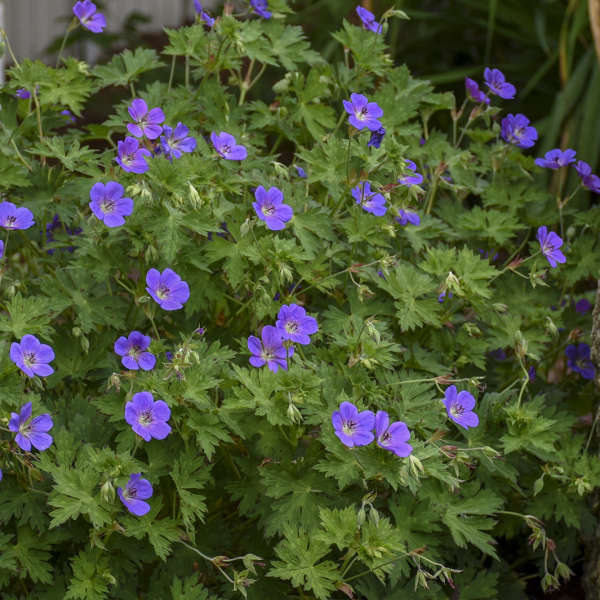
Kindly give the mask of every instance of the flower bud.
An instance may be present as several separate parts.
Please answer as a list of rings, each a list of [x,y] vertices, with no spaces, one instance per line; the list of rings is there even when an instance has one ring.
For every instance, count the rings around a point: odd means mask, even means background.
[[[107,480],[101,487],[100,493],[101,497],[104,501],[108,503],[112,503],[115,499],[115,490],[111,480]]]
[[[287,415],[291,422],[295,424],[302,422],[302,416],[300,412],[293,402],[289,402],[287,410]]]
[[[551,318],[550,316],[546,316],[546,328],[553,337],[558,337],[559,333],[558,329],[554,322]]]
[[[109,378],[107,388],[109,391],[112,387],[116,387],[115,388],[118,393],[120,390],[120,386],[121,382],[119,374],[113,372]]]
[[[188,197],[191,204],[196,209],[200,208],[204,204],[198,192],[194,186],[188,181]]]

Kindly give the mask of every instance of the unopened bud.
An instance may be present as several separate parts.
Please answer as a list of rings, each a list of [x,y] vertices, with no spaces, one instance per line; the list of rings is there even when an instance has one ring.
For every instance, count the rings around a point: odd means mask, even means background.
[[[554,322],[551,318],[550,316],[546,316],[546,328],[552,336],[556,337],[559,333],[558,329]]]
[[[198,192],[194,186],[188,181],[188,197],[191,203],[194,208],[199,208],[204,204]]]
[[[114,386],[118,393],[120,390],[120,386],[121,382],[120,375],[117,373],[112,373],[110,377],[109,378],[107,389],[110,390]]]
[[[287,410],[287,415],[291,422],[295,424],[302,422],[302,416],[300,412],[293,402],[289,402]]]
[[[114,502],[115,496],[115,490],[111,480],[107,480],[101,487],[101,497],[105,502],[110,503]]]
[[[243,237],[247,235],[250,230],[251,225],[250,224],[250,220],[248,217],[240,226],[240,235]]]

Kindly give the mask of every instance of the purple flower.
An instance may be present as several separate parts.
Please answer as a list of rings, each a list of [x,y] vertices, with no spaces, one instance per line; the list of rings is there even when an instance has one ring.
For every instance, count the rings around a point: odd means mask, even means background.
[[[114,346],[115,353],[122,357],[121,363],[128,369],[137,370],[140,368],[147,371],[152,369],[155,365],[156,361],[155,355],[145,350],[150,346],[151,338],[142,334],[138,331],[132,331],[126,339],[124,336],[119,337]]]
[[[48,344],[43,344],[33,335],[27,334],[22,337],[20,343],[12,342],[10,350],[10,359],[29,377],[39,376],[44,377],[51,375],[54,370],[48,363],[55,359],[55,355],[53,350]]]
[[[165,118],[163,111],[159,108],[154,108],[149,111],[146,102],[142,99],[134,99],[128,109],[129,114],[134,122],[127,124],[127,128],[130,134],[137,137],[141,137],[146,136],[148,139],[153,140],[159,137],[163,129],[160,124],[164,122]]]
[[[190,136],[188,138],[189,129],[179,121],[175,129],[165,126],[163,134],[161,137],[161,147],[166,157],[172,160],[172,158],[179,159],[183,153],[191,153],[196,147],[196,139]]]
[[[89,0],[77,1],[73,8],[73,12],[80,22],[83,27],[94,33],[101,33],[106,26],[106,22],[105,17],[101,14],[96,12],[96,5]]]
[[[582,299],[581,299],[575,304],[575,308],[576,312],[583,314],[589,311],[592,307],[591,303],[586,299],[584,298]]]
[[[516,87],[510,83],[506,82],[504,74],[498,69],[494,68],[495,69],[486,68],[484,72],[484,78],[486,83],[490,90],[490,92],[495,94],[504,99],[513,99],[516,93]]]
[[[132,213],[134,204],[132,199],[123,196],[124,190],[123,186],[116,182],[109,182],[105,185],[99,182],[92,186],[90,193],[91,200],[88,205],[96,217],[108,227],[115,227],[123,225],[125,222],[124,216],[128,216]]]
[[[294,165],[297,171],[298,176],[302,178],[306,178],[307,176],[307,175],[304,169],[301,167],[297,165]]]
[[[75,123],[76,121],[76,119],[74,115],[67,109],[65,109],[60,112],[61,115],[66,117],[71,123]]]
[[[532,382],[535,380],[536,376],[536,370],[534,366],[530,366],[529,370],[528,368],[528,373],[529,381]]]
[[[538,227],[537,236],[536,236],[540,244],[541,250],[545,257],[546,257],[552,268],[556,267],[558,263],[566,263],[566,258],[559,249],[563,245],[563,240],[554,232],[548,232],[547,227],[545,226]]]
[[[456,386],[453,385],[446,389],[444,402],[449,418],[466,429],[478,426],[479,422],[478,416],[472,411],[476,402],[472,394],[466,391],[457,392]]]
[[[166,268],[161,274],[156,268],[151,268],[146,275],[147,291],[163,310],[171,311],[181,309],[190,297],[189,287],[187,282],[183,281],[179,275],[169,268]]]
[[[389,424],[389,416],[387,412],[383,411],[378,411],[375,416],[375,427],[377,443],[381,448],[388,450],[400,457],[406,457],[410,455],[413,449],[411,445],[406,443],[410,437],[410,432],[405,423],[399,421]]]
[[[4,241],[0,240],[0,257],[1,259],[4,255]]]
[[[576,163],[575,168],[581,179],[582,185],[595,193],[600,194],[600,178],[596,175],[592,174],[592,170],[590,165],[585,162],[580,160]]]
[[[271,19],[272,13],[268,9],[268,0],[250,0],[250,4],[253,10],[260,16],[265,19]]]
[[[35,223],[32,212],[28,209],[24,207],[17,207],[12,203],[4,200],[0,205],[0,226],[8,230],[27,229]]]
[[[271,371],[276,372],[280,366],[283,370],[287,370],[287,357],[291,357],[294,353],[294,348],[290,346],[286,349],[283,343],[282,331],[273,326],[268,325],[263,328],[261,333],[262,341],[255,336],[249,336],[247,342],[247,346],[252,355],[249,360],[250,364],[255,367],[263,367],[266,363]]]
[[[284,340],[290,340],[305,346],[310,343],[310,336],[318,331],[318,325],[315,318],[307,315],[304,308],[296,304],[282,306],[278,314],[276,325]]]
[[[387,208],[385,205],[386,200],[382,194],[371,191],[370,182],[366,181],[362,181],[352,189],[352,195],[357,204],[361,204],[362,209],[377,216],[381,216],[385,215]]]
[[[375,15],[365,8],[361,6],[357,6],[356,11],[361,21],[364,28],[377,34],[381,34],[382,30],[382,25],[375,20]]]
[[[409,223],[416,226],[420,225],[420,217],[417,213],[413,212],[404,211],[403,209],[399,209],[398,213],[399,217],[394,218],[400,225],[404,226]]]
[[[256,188],[255,193],[256,202],[253,202],[253,206],[257,215],[260,220],[265,221],[267,227],[271,230],[281,230],[285,228],[285,223],[291,220],[293,212],[291,207],[283,203],[283,193],[276,187],[271,187],[267,192],[262,185]]]
[[[465,86],[468,97],[474,102],[490,104],[490,99],[479,87],[478,83],[471,78],[465,77]]]
[[[225,132],[221,132],[218,136],[215,132],[212,132],[210,137],[214,147],[220,156],[228,160],[243,160],[247,158],[247,149],[242,145],[237,145],[235,137]]]
[[[380,148],[382,140],[386,133],[386,128],[382,127],[376,131],[372,131],[370,139],[367,145],[369,147]]]
[[[117,494],[129,512],[137,516],[142,516],[150,511],[150,505],[143,500],[152,497],[153,491],[152,486],[148,480],[141,478],[141,473],[137,473],[131,475],[124,491],[121,487],[117,487]]]
[[[543,168],[547,168],[555,170],[568,165],[571,163],[575,162],[576,151],[569,149],[563,152],[559,148],[548,151],[543,158],[535,158],[535,164]]]
[[[167,404],[163,400],[154,401],[153,396],[150,392],[145,391],[133,394],[132,401],[126,403],[125,410],[125,420],[132,428],[134,432],[148,442],[153,438],[162,440],[171,432],[171,428],[167,423],[171,415],[171,412]]]
[[[12,412],[9,422],[9,430],[17,433],[15,440],[22,450],[29,452],[32,446],[38,450],[43,451],[49,448],[53,440],[51,436],[47,433],[53,426],[53,421],[49,414],[44,414],[36,417],[29,422],[32,414],[32,402],[27,402],[20,410],[19,414]]]
[[[145,172],[150,168],[144,157],[151,156],[151,152],[145,148],[139,148],[139,143],[137,139],[128,136],[122,141],[118,141],[118,157],[114,159],[125,171],[140,174]]]
[[[29,99],[31,96],[31,92],[24,88],[20,88],[16,90],[15,96],[19,99]]]
[[[529,126],[529,119],[522,114],[514,115],[510,114],[503,118],[501,124],[501,135],[506,142],[514,144],[521,148],[528,148],[533,146],[537,139],[538,135],[536,130],[533,126]]]
[[[210,16],[206,11],[204,11],[202,6],[199,0],[194,0],[194,4],[196,13],[200,15],[200,17],[204,22],[204,23],[210,27],[214,26],[215,19]]]
[[[451,291],[442,291],[438,296],[438,301],[439,303],[443,303],[446,299],[446,298],[450,299],[454,296],[453,295]]]
[[[567,357],[567,364],[570,369],[580,374],[585,379],[592,380],[595,376],[595,368],[590,359],[590,347],[584,343],[577,345],[568,345],[565,350],[565,353]]]
[[[372,411],[366,410],[359,413],[355,405],[350,402],[341,402],[339,409],[332,413],[332,422],[335,434],[341,440],[344,445],[349,447],[369,445],[375,438],[372,431],[375,426],[375,416]]]
[[[416,171],[416,164],[412,161],[408,159],[405,159],[405,168],[413,172],[413,174],[398,179],[399,183],[407,187],[410,187],[414,185],[420,185],[423,181],[423,176]]]
[[[349,124],[360,130],[366,127],[371,131],[376,131],[382,128],[382,123],[377,119],[383,115],[383,110],[374,102],[368,102],[367,98],[361,94],[351,93],[351,101],[343,100],[343,104],[346,112],[350,115],[348,119]]]

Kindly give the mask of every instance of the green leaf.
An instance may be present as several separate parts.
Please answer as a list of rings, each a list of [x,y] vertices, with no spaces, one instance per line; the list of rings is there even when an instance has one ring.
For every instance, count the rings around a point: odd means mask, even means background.
[[[275,551],[280,560],[273,561],[273,568],[268,572],[268,576],[291,580],[292,585],[298,587],[302,586],[304,590],[312,592],[318,600],[327,600],[331,597],[331,593],[335,588],[334,582],[339,578],[337,569],[334,563],[328,560],[320,561],[329,551],[329,545],[310,537],[306,531],[302,529],[297,530],[288,526],[284,532],[285,538],[276,546]]]
[[[123,86],[127,86],[131,83],[136,81],[141,74],[161,67],[162,65],[155,50],[146,48],[136,48],[133,52],[130,50],[126,50],[121,54],[115,55],[108,64],[96,66],[93,71],[93,75],[98,78],[102,87],[106,87],[112,85]]]
[[[103,600],[108,597],[109,591],[109,585],[117,582],[112,575],[109,566],[109,556],[96,549],[83,550],[77,555],[71,559],[71,567],[73,571],[73,575],[69,583],[68,589],[64,600]]]

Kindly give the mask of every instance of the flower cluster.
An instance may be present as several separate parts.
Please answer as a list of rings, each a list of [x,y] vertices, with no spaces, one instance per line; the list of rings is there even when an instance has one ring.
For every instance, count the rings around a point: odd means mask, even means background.
[[[563,150],[556,148],[547,152],[543,158],[535,158],[535,164],[540,167],[555,170],[574,164],[574,167],[581,181],[582,186],[595,193],[600,194],[600,177],[592,173],[591,166],[586,162],[582,160],[576,162],[576,151],[572,149]]]
[[[269,325],[263,327],[260,339],[255,336],[250,336],[247,341],[247,346],[252,355],[249,360],[250,364],[255,367],[263,367],[266,363],[271,371],[276,372],[280,368],[287,370],[287,361],[294,353],[293,343],[308,345],[311,341],[310,336],[318,331],[318,325],[316,319],[306,314],[306,309],[296,304],[282,306],[279,312],[275,326]]]
[[[376,439],[378,446],[395,454],[400,457],[407,457],[412,453],[413,447],[406,442],[410,439],[410,432],[404,422],[398,421],[391,424],[388,413],[384,411],[379,411],[375,414],[369,410],[359,412],[356,406],[350,402],[345,401],[340,404],[339,409],[333,412],[331,418],[335,434],[345,446],[351,447],[368,445]]]

